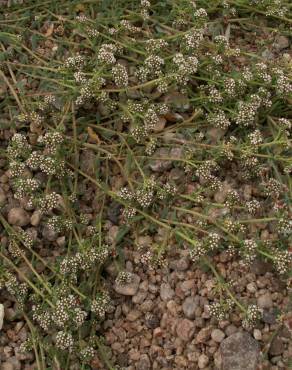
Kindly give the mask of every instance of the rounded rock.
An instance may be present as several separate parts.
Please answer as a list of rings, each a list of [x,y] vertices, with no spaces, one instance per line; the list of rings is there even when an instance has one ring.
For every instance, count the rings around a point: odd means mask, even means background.
[[[247,332],[238,332],[231,335],[227,338],[222,341],[220,345],[220,352],[222,360],[222,368],[225,370],[253,370],[257,368],[258,363],[260,355],[260,348],[257,341]]]
[[[196,311],[199,306],[198,301],[196,298],[191,296],[192,297],[187,297],[184,301],[182,305],[182,309],[185,316],[189,319],[194,319],[196,316]]]
[[[203,369],[207,366],[209,362],[209,358],[204,354],[203,354],[199,356],[198,361],[198,365],[199,369]]]
[[[261,308],[272,308],[273,306],[273,302],[271,294],[269,292],[262,295],[257,299],[257,303],[260,309]]]
[[[182,319],[180,320],[179,320],[177,325],[176,330],[178,337],[184,341],[189,341],[193,336],[195,328],[193,322],[187,319]]]
[[[211,338],[217,343],[221,343],[225,336],[225,334],[222,330],[218,329],[214,329],[211,334]]]
[[[173,298],[173,297],[175,293],[174,291],[168,283],[164,283],[162,284],[161,285],[160,292],[160,296],[163,301],[167,301]]]
[[[28,225],[30,222],[30,217],[28,213],[23,209],[18,207],[14,208],[12,208],[8,213],[8,223],[12,225],[21,226],[21,227],[24,226]]]

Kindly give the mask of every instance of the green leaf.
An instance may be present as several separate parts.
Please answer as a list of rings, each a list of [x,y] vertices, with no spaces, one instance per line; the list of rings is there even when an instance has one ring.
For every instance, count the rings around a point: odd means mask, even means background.
[[[116,237],[115,240],[116,244],[119,244],[127,233],[129,232],[130,228],[128,226],[124,225],[120,227]]]

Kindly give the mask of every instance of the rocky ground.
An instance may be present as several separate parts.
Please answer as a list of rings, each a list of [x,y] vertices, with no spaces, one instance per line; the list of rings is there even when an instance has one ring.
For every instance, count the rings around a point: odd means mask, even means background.
[[[216,293],[216,282],[213,276],[193,266],[185,251],[174,251],[170,257],[168,266],[157,270],[148,270],[141,266],[139,253],[126,250],[126,268],[133,276],[133,281],[121,287],[115,286],[110,279],[108,283],[113,301],[113,305],[101,327],[105,340],[105,345],[111,349],[108,354],[111,360],[117,367],[129,370],[165,369],[222,369],[226,370],[255,369],[287,369],[287,362],[292,356],[292,346],[291,333],[286,326],[276,321],[277,311],[286,310],[291,306],[285,284],[273,273],[270,265],[261,261],[255,261],[250,270],[240,265],[237,261],[232,259],[224,252],[214,258],[217,268],[233,288],[239,298],[246,303],[256,302],[263,311],[263,321],[250,331],[242,329],[240,316],[232,313],[229,318],[219,322],[210,316],[207,305],[212,302]],[[26,339],[28,329],[24,322],[15,316],[14,303],[8,295],[2,295],[1,299],[5,307],[5,323],[1,332],[1,369],[6,370],[35,369],[34,358],[32,354],[25,355],[18,352],[20,344]],[[116,275],[115,265],[108,265],[107,273],[113,280]],[[93,369],[102,369],[103,365],[97,357],[91,363]],[[145,238],[140,243],[149,243]]]

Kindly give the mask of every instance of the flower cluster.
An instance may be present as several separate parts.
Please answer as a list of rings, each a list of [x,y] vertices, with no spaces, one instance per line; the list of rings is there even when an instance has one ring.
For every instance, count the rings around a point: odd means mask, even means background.
[[[247,308],[246,314],[244,319],[242,322],[243,327],[247,329],[252,328],[261,317],[262,315],[262,311],[256,305],[252,304],[251,306],[250,304]]]
[[[103,320],[109,307],[110,301],[110,297],[108,293],[106,292],[102,293],[101,293],[92,301],[91,306],[91,311],[95,313],[98,318],[98,319]]]
[[[129,79],[127,70],[125,66],[121,64],[116,64],[112,69],[112,73],[115,84],[119,87],[126,87],[128,84],[128,79]]]

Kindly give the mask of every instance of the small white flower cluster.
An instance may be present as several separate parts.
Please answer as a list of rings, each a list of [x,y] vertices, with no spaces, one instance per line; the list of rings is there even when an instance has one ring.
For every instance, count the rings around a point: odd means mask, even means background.
[[[22,244],[26,247],[30,249],[32,248],[34,243],[33,234],[30,234],[29,231],[25,231],[21,229],[19,233]]]
[[[155,151],[157,144],[157,139],[153,137],[150,137],[149,140],[146,145],[145,151],[147,155],[152,155]]]
[[[44,120],[44,119],[40,114],[36,112],[32,112],[31,114],[30,112],[29,119],[36,127],[40,127]]]
[[[98,53],[97,59],[99,63],[108,65],[112,65],[116,63],[116,59],[114,54],[118,51],[118,50],[117,46],[113,44],[109,44],[105,43],[106,44],[101,45],[100,49]]]
[[[169,196],[174,196],[177,192],[177,187],[175,185],[168,183],[166,183],[157,193],[157,195],[160,200],[164,200],[165,199]]]
[[[271,75],[268,72],[268,67],[265,63],[261,62],[262,63],[257,63],[255,66],[256,76],[261,80],[266,83],[270,83],[272,79]]]
[[[118,285],[122,286],[127,284],[131,282],[133,277],[131,273],[127,271],[120,271],[118,275],[115,280],[116,285]]]
[[[167,266],[167,261],[164,257],[164,256],[160,254],[153,250],[149,250],[143,252],[140,257],[140,261],[142,265],[147,266],[148,269],[152,270],[158,268],[162,268]],[[140,250],[141,252],[143,248],[140,248]]]
[[[257,128],[256,130],[248,135],[249,140],[251,144],[251,145],[256,146],[257,146],[263,142],[263,138],[261,133]]]
[[[82,325],[86,319],[87,313],[83,311],[79,305],[78,300],[74,295],[70,294],[68,296],[64,296],[58,299],[58,300],[52,314],[52,320],[58,327],[62,328],[68,323],[73,321],[78,327]]]
[[[112,73],[115,84],[119,87],[124,87],[128,86],[128,81],[129,79],[127,70],[125,66],[121,64],[116,64],[112,69]]]
[[[144,118],[144,126],[147,132],[149,132],[155,128],[155,127],[159,122],[159,118],[156,112],[153,108],[150,107],[146,112]]]
[[[117,194],[119,197],[125,200],[129,201],[134,199],[135,198],[135,194],[126,187],[122,188],[121,188]]]
[[[213,126],[223,129],[225,129],[229,127],[230,126],[230,122],[228,118],[226,116],[224,111],[222,110],[215,111],[217,112],[207,114],[207,116],[206,118],[208,123]]]
[[[64,65],[66,68],[70,68],[74,69],[79,70],[83,68],[85,64],[85,59],[82,55],[78,54],[77,54],[74,56],[69,57],[65,60]]]
[[[286,95],[291,93],[292,91],[292,85],[289,80],[288,76],[286,76],[283,70],[279,68],[274,68],[273,71],[274,74],[276,79],[276,89],[277,93],[281,95],[281,94]]]
[[[87,316],[87,312],[82,310],[80,307],[76,307],[73,311],[73,320],[75,324],[79,327],[84,323]]]
[[[221,93],[217,88],[213,86],[206,87],[207,99],[210,103],[215,103],[217,104],[222,102],[223,100],[222,94]]]
[[[275,267],[279,274],[284,274],[290,271],[292,263],[292,253],[287,250],[278,250],[273,253]]]
[[[215,302],[209,305],[208,304],[208,309],[210,316],[214,317],[219,321],[221,321],[225,319],[226,317],[226,312],[224,309],[223,305],[218,302]]]
[[[259,211],[261,207],[261,206],[260,202],[258,200],[254,199],[254,200],[249,201],[245,204],[247,212],[252,215],[256,214],[258,210]]]
[[[37,151],[33,151],[30,155],[26,162],[27,166],[31,169],[33,170],[37,170],[39,167],[42,159],[42,155]]]
[[[165,40],[161,39],[150,39],[146,41],[146,52],[150,54],[154,52],[157,52],[164,48],[165,48],[169,45],[168,44]]]
[[[175,65],[175,78],[177,82],[183,85],[186,85],[190,79],[191,75],[196,73],[197,72],[198,64],[198,59],[194,56],[185,56],[181,53],[177,53],[173,58],[173,61]]]
[[[5,286],[8,292],[15,297],[17,301],[20,306],[20,310],[23,305],[26,295],[27,297],[28,289],[26,283],[19,283],[16,278],[15,276],[10,273],[6,273],[6,277]]]
[[[94,356],[95,355],[95,351],[93,347],[89,346],[88,346],[84,348],[80,351],[80,356],[81,360],[85,362],[89,362]]]
[[[73,76],[74,76],[75,81],[79,84],[86,84],[88,82],[88,78],[87,80],[85,73],[81,71],[76,71]]]
[[[192,262],[198,262],[202,256],[206,255],[207,252],[203,244],[201,243],[197,243],[197,245],[192,249],[190,249],[189,254],[190,258]]]
[[[255,305],[253,304],[247,307],[246,315],[243,321],[242,322],[242,326],[247,329],[248,329],[252,328],[261,317],[262,315],[262,310]]]
[[[38,143],[41,143],[45,145],[45,148],[47,153],[52,155],[56,154],[57,150],[64,140],[62,136],[59,132],[55,131],[53,132],[48,132],[43,136],[39,136],[38,141]]]
[[[101,293],[92,301],[91,306],[91,311],[95,313],[98,318],[98,319],[103,320],[109,307],[110,301],[110,297],[108,293],[106,292],[102,292],[104,293]]]
[[[204,240],[204,244],[207,251],[214,251],[217,247],[218,249],[221,237],[219,234],[212,232],[214,233],[210,233],[208,237]]]
[[[279,197],[283,189],[283,187],[281,183],[277,180],[273,178],[270,178],[270,179],[262,184],[263,185],[264,193],[268,196],[274,197],[277,198]]]
[[[20,176],[22,176],[26,168],[24,163],[15,161],[12,160],[9,164],[9,169],[10,175],[12,178]]]
[[[10,158],[15,160],[16,159],[23,156],[26,153],[31,150],[31,147],[26,138],[25,135],[19,133],[15,133],[11,139],[11,142],[7,149],[7,153]]]
[[[163,58],[157,55],[150,55],[145,59],[144,64],[148,73],[154,76],[158,76],[162,73],[162,69],[161,69],[165,63]]]
[[[252,239],[245,239],[243,243],[243,250],[241,251],[244,259],[243,262],[243,264],[248,266],[253,262],[256,257],[257,253],[257,243]]]
[[[76,98],[75,102],[76,106],[80,106],[86,102],[87,100],[91,99],[94,95],[92,87],[89,81],[88,83],[82,86],[80,90],[80,95]]]
[[[185,36],[184,34],[184,41],[186,50],[191,51],[196,51],[200,45],[204,38],[204,31],[203,29],[199,29],[193,28],[195,29],[191,29]]]
[[[230,78],[225,78],[224,83],[224,89],[226,94],[230,97],[234,97],[237,93],[237,87],[235,79],[228,77]]]
[[[63,231],[61,230],[67,231],[71,230],[73,226],[73,224],[71,220],[67,219],[65,219],[61,216],[53,216],[48,220],[47,225],[50,229],[57,233]]]
[[[72,351],[74,343],[74,340],[72,334],[64,331],[59,331],[56,336],[56,347],[62,350],[67,350],[70,352]]]
[[[269,6],[267,6],[266,10],[266,14],[267,16],[271,16],[284,17],[288,11],[288,9],[283,3],[281,0],[273,0],[268,2]]]
[[[33,320],[37,322],[44,331],[48,331],[49,330],[51,325],[52,325],[52,319],[50,311],[46,310],[48,309],[43,309],[40,304],[38,304],[32,306],[32,316]]]
[[[149,14],[150,7],[151,5],[150,1],[146,0],[141,0],[141,15],[144,20],[145,20],[149,19],[150,15]]]
[[[194,16],[197,18],[207,18],[208,16],[208,15],[205,9],[204,8],[200,8],[194,12]]]
[[[291,134],[292,125],[291,121],[285,118],[281,118],[278,120],[279,126],[283,129],[284,129],[285,132],[287,136],[290,136]]]
[[[229,46],[229,42],[227,38],[225,37],[227,36],[222,35],[218,35],[214,37],[214,42],[219,45],[224,47],[228,47]]]
[[[231,189],[227,191],[225,204],[226,204],[227,207],[231,207],[239,203],[240,202],[240,198],[239,195],[237,191],[233,189]]]
[[[125,207],[123,210],[122,214],[122,218],[124,219],[126,223],[128,222],[136,215],[137,211],[135,208],[131,207]]]
[[[280,218],[278,221],[278,232],[283,235],[286,236],[290,235],[292,232],[292,221],[287,215],[287,218]]]
[[[242,174],[243,178],[248,179],[254,176],[259,174],[259,162],[258,158],[247,154],[246,156],[244,153],[240,162],[241,166],[242,166],[243,170]]]
[[[42,160],[40,163],[40,168],[42,172],[49,176],[55,175],[57,172],[57,162],[55,158],[48,156],[42,156]]]
[[[135,34],[141,32],[141,28],[134,26],[127,20],[122,20],[120,23],[121,27],[126,30],[130,32],[131,33]]]
[[[80,254],[76,254],[75,256],[68,256],[64,257],[64,258],[60,264],[60,273],[63,275],[76,275],[77,272],[79,267],[82,262],[82,259]]]
[[[83,23],[89,21],[89,18],[84,14],[83,14],[76,16],[76,17],[75,19],[81,23]]]
[[[21,257],[21,255],[23,251],[21,251],[21,250],[18,246],[16,240],[12,239],[11,241],[10,239],[8,246],[8,250],[12,257],[17,258]]]
[[[238,125],[246,126],[250,126],[254,124],[257,112],[260,107],[261,103],[261,99],[257,96],[254,95],[250,100],[251,101],[244,102],[246,101],[240,101],[238,105],[238,110],[235,119],[235,123]]]
[[[20,344],[19,349],[19,353],[24,354],[30,352],[33,348],[33,342],[32,338],[27,338],[25,341]]]
[[[53,192],[51,193],[46,195],[41,199],[40,200],[40,209],[42,213],[49,213],[52,209],[57,208],[60,200],[61,196],[55,192]]]
[[[33,178],[19,178],[15,180],[13,184],[15,191],[14,197],[17,199],[20,199],[26,196],[29,196],[33,194],[40,186],[40,185],[39,181]]]
[[[211,181],[214,179],[214,175],[211,173],[219,170],[219,168],[216,162],[212,160],[207,160],[209,161],[206,161],[197,168],[196,173],[195,171],[196,176],[200,177],[205,180],[207,181]]]
[[[86,27],[86,32],[88,36],[94,38],[99,36],[100,34],[100,32],[95,28],[90,27]]]

